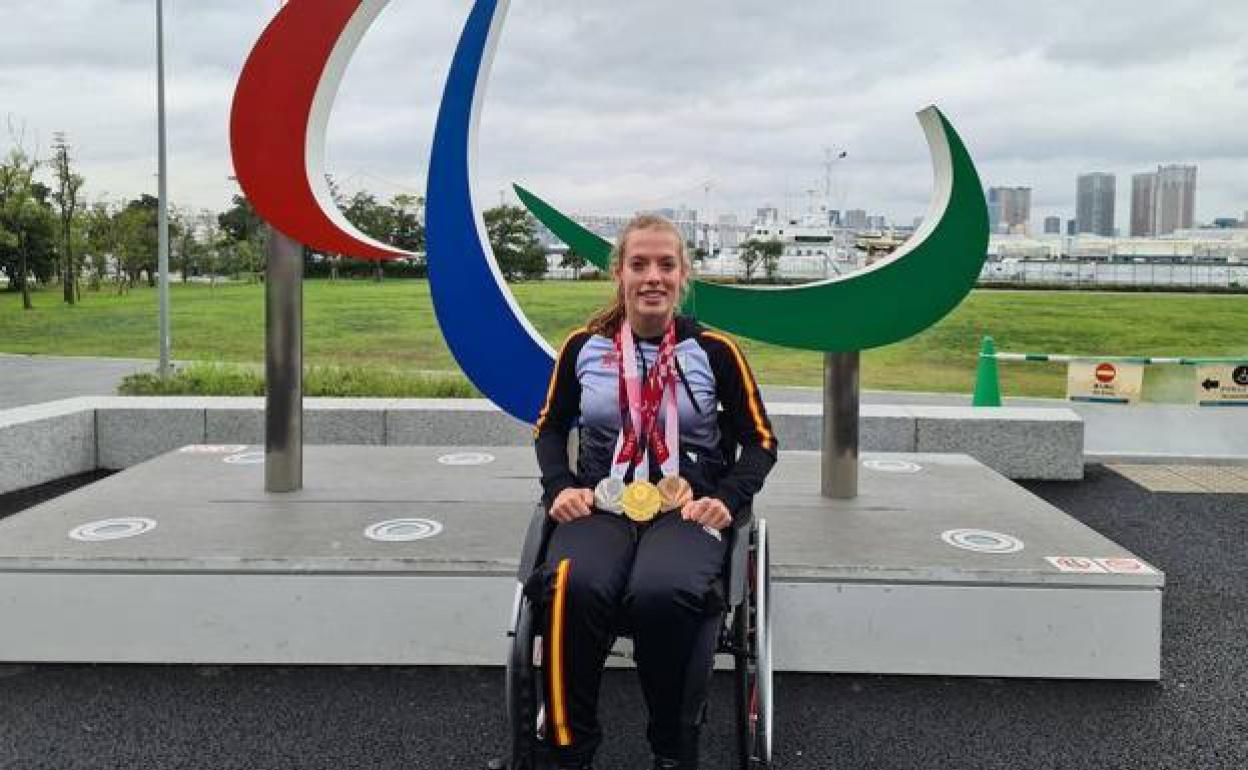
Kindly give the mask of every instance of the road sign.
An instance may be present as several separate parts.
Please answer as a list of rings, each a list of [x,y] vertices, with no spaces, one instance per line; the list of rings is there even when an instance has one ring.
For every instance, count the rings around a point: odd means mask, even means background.
[[[1248,406],[1248,362],[1237,364],[1225,364],[1197,366],[1195,383],[1196,401],[1200,406]]]
[[[1138,402],[1142,391],[1143,366],[1137,363],[1071,361],[1068,366],[1067,387],[1068,399],[1074,401],[1127,404]]]

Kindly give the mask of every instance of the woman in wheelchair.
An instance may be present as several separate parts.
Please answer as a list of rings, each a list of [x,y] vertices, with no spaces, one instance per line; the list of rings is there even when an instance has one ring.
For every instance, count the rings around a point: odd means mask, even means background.
[[[775,462],[777,443],[751,372],[736,342],[676,313],[692,271],[679,230],[664,218],[640,215],[625,226],[611,254],[617,290],[614,302],[569,336],[561,349],[535,433],[546,508],[555,525],[543,561],[526,584],[525,594],[538,606],[544,647],[545,741],[558,768],[589,768],[602,736],[596,713],[602,669],[616,635],[630,634],[649,717],[647,734],[657,768],[697,768],[700,725],[725,605],[722,579],[728,542],[724,530],[745,525],[750,502]],[[721,426],[732,431],[741,449],[739,458],[722,456]],[[569,460],[568,437],[572,428],[580,428],[575,472]]]

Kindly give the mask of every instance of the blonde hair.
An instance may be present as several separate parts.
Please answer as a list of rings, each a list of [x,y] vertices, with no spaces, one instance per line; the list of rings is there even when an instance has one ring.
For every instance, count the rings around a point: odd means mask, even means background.
[[[609,337],[614,337],[626,315],[623,291],[620,279],[628,238],[634,232],[641,230],[654,230],[670,233],[676,239],[679,259],[685,270],[685,278],[681,283],[678,305],[683,302],[688,290],[689,279],[692,273],[692,266],[686,250],[682,234],[675,224],[664,217],[652,214],[639,214],[629,221],[618,236],[610,254],[610,269],[616,283],[615,297],[610,304],[593,315],[586,324],[589,333]]]

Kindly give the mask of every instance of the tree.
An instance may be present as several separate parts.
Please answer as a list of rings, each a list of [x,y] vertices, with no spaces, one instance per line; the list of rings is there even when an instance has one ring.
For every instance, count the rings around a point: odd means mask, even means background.
[[[118,293],[123,293],[139,281],[144,271],[148,271],[149,284],[154,285],[154,260],[157,247],[156,238],[156,227],[153,209],[144,203],[144,199],[157,200],[144,194],[143,198],[131,201],[116,213],[114,228],[118,282]]]
[[[574,278],[579,280],[581,271],[587,266],[588,260],[573,249],[569,247],[562,257],[560,263],[560,267],[571,268],[574,273]]]
[[[145,271],[149,287],[155,287],[157,278],[158,240],[158,222],[159,200],[153,196],[144,193],[138,198],[128,201],[120,214],[122,221],[118,234],[126,272],[131,286],[137,282]]]
[[[374,195],[366,191],[360,190],[355,193],[341,210],[346,218],[362,232],[381,242],[390,242],[396,229],[395,212],[392,208],[379,203]],[[382,280],[383,275],[381,262],[378,260],[374,262],[374,278],[378,281]]]
[[[747,283],[751,282],[755,271],[761,266],[768,278],[773,278],[778,267],[779,258],[783,251],[783,246],[781,242],[774,240],[767,240],[749,239],[741,244],[740,248],[739,257],[745,268],[745,279]]]
[[[169,220],[170,236],[170,269],[180,271],[182,283],[187,283],[191,272],[195,269],[200,250],[193,213],[188,209],[177,207],[171,207]]]
[[[389,240],[392,245],[416,255],[408,260],[415,268],[417,277],[425,275],[427,270],[425,227],[421,216],[425,201],[423,197],[406,194],[398,194],[391,198],[390,207],[393,211],[394,229]]]
[[[84,214],[85,244],[84,252],[89,258],[90,270],[89,289],[98,291],[107,274],[109,258],[117,256],[117,246],[115,212],[106,202],[97,201]]]
[[[244,195],[236,194],[232,200],[232,207],[226,211],[218,215],[217,220],[218,225],[226,236],[235,241],[254,241],[262,235],[264,223],[255,211],[250,202]]]
[[[394,229],[389,237],[389,242],[396,247],[414,253],[423,253],[425,249],[425,229],[420,215],[425,202],[424,198],[408,194],[399,194],[391,197],[390,206],[393,212]]]
[[[74,253],[74,225],[78,210],[81,204],[80,191],[84,181],[82,176],[73,172],[71,167],[70,146],[65,133],[57,132],[54,136],[52,164],[57,187],[52,196],[53,201],[57,204],[61,229],[61,252],[64,272],[63,297],[65,302],[72,305],[76,300],[78,271]]]
[[[222,254],[232,242],[229,235],[220,226],[219,217],[215,217],[211,211],[201,210],[198,219],[198,229],[202,237],[202,249],[200,263],[201,270],[206,271],[209,277],[210,292],[215,290],[215,283]]]
[[[534,221],[523,207],[503,205],[484,211],[484,219],[487,233],[498,265],[506,280],[522,279],[527,280],[539,279],[545,274],[547,264],[544,250],[536,236]]]
[[[22,291],[24,309],[32,309],[29,283],[32,273],[37,280],[47,280],[53,271],[54,218],[48,200],[49,188],[34,181],[34,174],[39,164],[22,149],[19,143],[0,164],[0,267],[10,278],[10,290]]]

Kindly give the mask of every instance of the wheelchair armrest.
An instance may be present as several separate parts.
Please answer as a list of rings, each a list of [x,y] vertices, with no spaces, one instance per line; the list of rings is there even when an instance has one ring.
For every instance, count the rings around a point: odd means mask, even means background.
[[[744,598],[748,578],[747,571],[749,546],[754,526],[752,504],[748,504],[739,509],[737,518],[740,523],[733,527],[733,535],[728,567],[728,606],[733,607],[738,606]]]
[[[556,523],[548,515],[544,504],[539,501],[536,506],[528,527],[520,557],[517,578],[522,583],[526,582],[544,555],[545,548]]]

